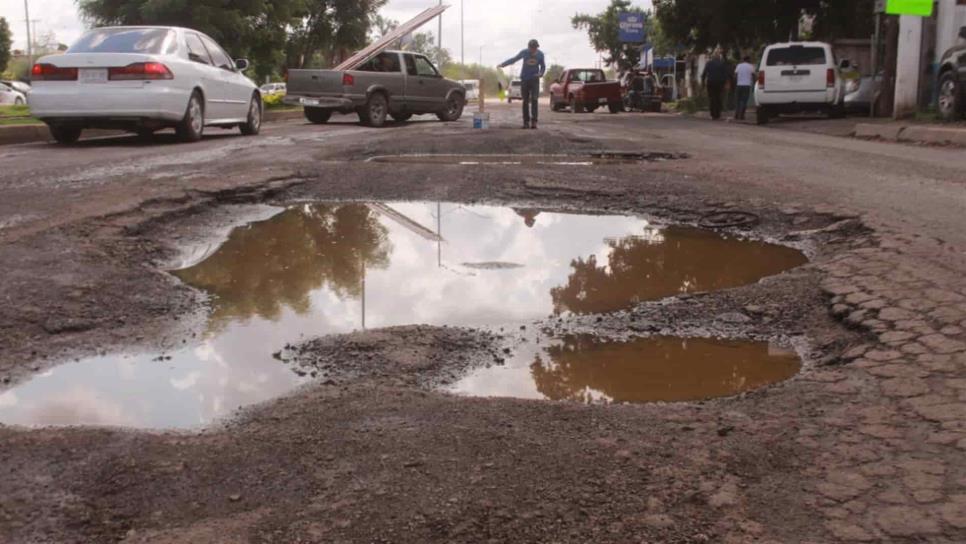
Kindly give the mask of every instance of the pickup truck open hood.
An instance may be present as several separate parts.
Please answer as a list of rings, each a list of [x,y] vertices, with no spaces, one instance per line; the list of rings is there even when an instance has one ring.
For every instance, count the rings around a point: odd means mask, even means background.
[[[337,71],[351,70],[359,66],[386,49],[394,42],[415,31],[434,18],[440,15],[451,6],[440,4],[424,11],[412,19],[394,29],[379,40],[356,53],[333,69]]]

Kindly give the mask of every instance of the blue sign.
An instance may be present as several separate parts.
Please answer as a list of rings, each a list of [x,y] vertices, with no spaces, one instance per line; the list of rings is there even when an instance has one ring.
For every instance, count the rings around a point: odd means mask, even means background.
[[[623,43],[642,43],[646,41],[645,28],[645,16],[641,13],[632,13],[624,12],[619,14],[619,41]]]
[[[656,58],[653,62],[653,67],[656,69],[670,69],[674,68],[677,59],[671,58]]]

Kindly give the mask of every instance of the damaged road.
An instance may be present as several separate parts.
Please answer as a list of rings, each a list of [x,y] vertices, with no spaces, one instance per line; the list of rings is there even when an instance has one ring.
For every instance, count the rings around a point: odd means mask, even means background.
[[[15,542],[687,542],[963,541],[966,536],[966,470],[962,465],[966,310],[963,159],[948,149],[903,149],[902,158],[887,144],[659,116],[549,115],[538,138],[525,131],[415,122],[377,132],[345,123],[325,127],[279,124],[252,140],[211,138],[197,147],[135,145],[124,139],[106,139],[64,149],[32,144],[0,150],[0,274],[0,409],[20,403],[18,388],[74,359],[140,352],[163,357],[198,344],[219,303],[166,271],[197,263],[232,237],[232,229],[275,216],[283,209],[321,202],[443,202],[500,206],[543,214],[603,214],[643,218],[665,225],[695,225],[737,211],[754,215],[757,225],[730,235],[800,248],[811,262],[756,281],[582,312],[551,312],[478,327],[411,324],[268,345],[284,372],[305,378],[293,388],[206,427],[186,430],[0,426],[0,460],[5,475],[0,500],[0,540]],[[574,336],[624,342],[669,336],[765,342],[799,354],[802,368],[795,376],[773,385],[697,402],[627,404],[472,397],[447,391],[479,368],[509,366],[516,353]],[[591,165],[380,163],[372,157],[419,154],[582,155],[614,151],[672,155],[676,160]],[[514,261],[486,259],[472,273],[521,273]],[[494,126],[513,126],[511,110],[496,111]]]

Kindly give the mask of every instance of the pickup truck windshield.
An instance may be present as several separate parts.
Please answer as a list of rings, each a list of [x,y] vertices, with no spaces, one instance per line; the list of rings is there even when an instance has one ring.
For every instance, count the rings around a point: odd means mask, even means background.
[[[789,66],[812,65],[824,65],[827,63],[825,49],[821,47],[813,47],[794,46],[783,48],[775,48],[769,51],[767,59],[767,66]]]
[[[392,73],[396,73],[401,72],[401,67],[398,53],[384,52],[371,59],[356,69],[358,71]]]

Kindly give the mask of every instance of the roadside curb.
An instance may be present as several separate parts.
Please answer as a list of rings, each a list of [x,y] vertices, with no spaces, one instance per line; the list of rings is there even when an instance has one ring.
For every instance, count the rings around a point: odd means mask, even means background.
[[[918,125],[871,124],[865,123],[855,125],[855,137],[906,143],[919,143],[939,145],[945,145],[966,146],[966,128],[943,127]]]
[[[53,141],[47,126],[43,124],[0,126],[0,146],[28,143]],[[263,123],[272,123],[300,119],[304,116],[301,110],[294,111],[282,111],[278,112],[266,111],[263,116]],[[115,131],[92,131],[90,133],[92,137],[102,137],[108,135],[123,134]]]

